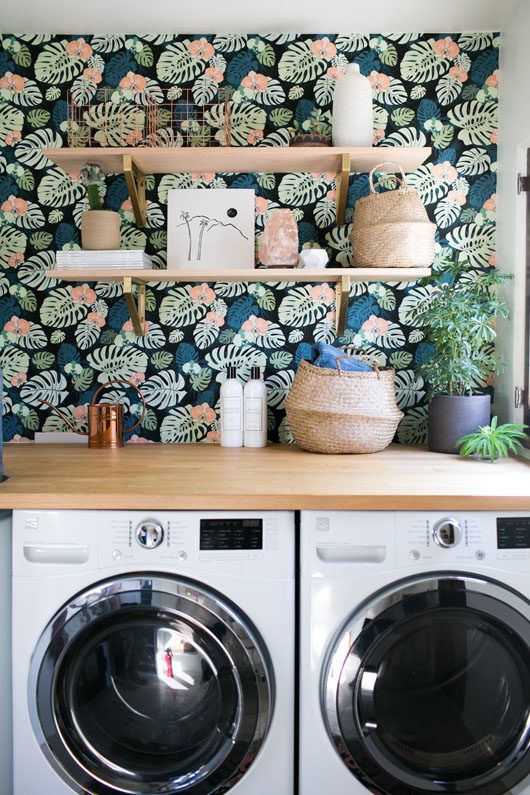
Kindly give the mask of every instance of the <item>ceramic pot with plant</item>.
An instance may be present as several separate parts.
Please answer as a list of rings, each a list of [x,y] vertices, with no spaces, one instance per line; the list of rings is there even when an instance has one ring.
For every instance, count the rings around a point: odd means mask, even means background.
[[[313,147],[328,146],[331,133],[331,126],[323,111],[319,109],[314,109],[309,117],[300,124],[295,119],[293,126],[295,133],[290,142],[290,146],[305,146]]]
[[[490,423],[491,399],[487,391],[488,378],[502,368],[493,348],[496,335],[494,322],[497,317],[508,317],[508,307],[498,294],[498,288],[512,277],[493,268],[484,272],[470,271],[466,263],[457,261],[445,274],[444,282],[434,287],[428,300],[424,301],[415,312],[415,320],[423,326],[426,342],[430,344],[430,354],[417,370],[428,383],[431,397],[428,410],[428,446],[432,452],[457,453],[456,443],[460,438]]]
[[[82,246],[84,250],[116,250],[120,248],[120,218],[118,212],[103,209],[103,200],[106,190],[104,173],[98,164],[88,163],[80,174],[81,183],[85,186],[89,210],[82,213],[81,231],[82,239]]]

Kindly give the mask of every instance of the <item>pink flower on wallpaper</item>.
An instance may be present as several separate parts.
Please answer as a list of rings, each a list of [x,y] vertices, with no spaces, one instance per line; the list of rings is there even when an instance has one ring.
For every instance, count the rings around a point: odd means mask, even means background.
[[[444,38],[434,41],[432,45],[435,54],[444,58],[454,59],[460,53],[460,46],[450,37],[448,36]]]
[[[264,75],[251,70],[247,76],[242,79],[241,83],[241,87],[251,89],[255,91],[262,91],[266,89],[268,84],[268,78]]]
[[[498,129],[497,129],[493,131],[490,137],[491,142],[496,145],[498,142]]]
[[[120,81],[119,86],[124,89],[132,91],[135,94],[143,93],[145,91],[147,84],[146,78],[129,70],[129,72]]]
[[[266,319],[251,315],[241,326],[242,331],[249,332],[258,336],[263,335],[267,333],[269,327],[269,323]]]
[[[312,42],[310,45],[311,52],[317,57],[330,61],[336,54],[336,46],[330,41],[328,37],[323,37],[322,39],[318,39]]]
[[[454,66],[449,69],[449,75],[457,80],[461,83],[467,82],[468,78],[468,72],[462,67]]]
[[[212,312],[206,313],[206,321],[220,328],[224,325],[225,321],[223,316],[217,312]]]
[[[0,88],[8,91],[13,94],[22,92],[26,81],[24,77],[21,76],[8,71],[4,75],[0,80]]]
[[[82,37],[78,39],[67,43],[66,48],[67,53],[72,57],[86,62],[91,56],[93,51],[91,46]]]
[[[462,207],[466,202],[466,195],[464,191],[460,190],[452,190],[448,192],[447,197],[449,200]]]
[[[200,303],[206,305],[210,305],[215,301],[216,297],[214,290],[209,287],[207,283],[203,283],[192,287],[190,293],[191,297],[195,302]]]
[[[486,79],[485,84],[489,87],[499,88],[499,69],[495,69],[493,73]]]
[[[99,84],[102,80],[102,75],[101,71],[94,67],[84,69],[82,76],[84,80],[95,85]]]
[[[375,145],[377,144],[384,139],[385,135],[385,131],[381,129],[378,129],[373,131],[373,144]]]
[[[496,194],[492,194],[492,196],[484,202],[483,207],[486,211],[496,212]]]
[[[127,135],[127,144],[130,146],[134,146],[138,144],[142,138],[142,134],[140,130],[130,130]]]
[[[128,320],[123,324],[122,329],[125,333],[129,333],[136,336],[136,331],[135,333],[134,328],[131,320]],[[145,320],[144,325],[144,331],[146,334],[149,328],[149,322]]]
[[[337,194],[336,189],[332,189],[327,192],[326,197],[327,201],[333,204],[336,200],[336,196]]]
[[[127,442],[129,444],[149,444],[151,441],[143,437],[138,436],[137,434],[133,434]]]
[[[204,422],[209,425],[215,421],[216,417],[216,413],[214,409],[210,407],[208,403],[203,403],[199,405],[191,408],[191,415],[194,421],[199,422]]]
[[[131,385],[138,387],[145,381],[145,374],[141,372],[136,372],[129,377],[128,380]]]
[[[21,132],[16,130],[12,131],[6,132],[5,140],[7,145],[12,146],[17,144],[21,139]]]
[[[388,321],[375,315],[372,315],[362,324],[361,329],[364,331],[369,332],[377,336],[385,334],[388,330],[389,325]]]
[[[212,431],[214,430],[207,432],[206,441],[209,443],[220,443],[220,432],[218,431]]]
[[[496,254],[491,254],[488,258],[488,264],[492,267],[496,267],[497,263],[497,258]]]
[[[133,211],[132,203],[130,199],[131,198],[126,198],[121,205],[120,209],[124,212],[132,213]]]
[[[432,172],[436,179],[437,179],[441,182],[452,183],[457,179],[458,173],[455,167],[450,164],[449,161],[445,161],[442,163],[437,164],[432,167]]]
[[[0,208],[3,212],[11,214],[15,216],[19,217],[23,216],[26,212],[28,208],[28,203],[24,200],[13,195],[10,195],[7,200],[3,202]]]
[[[32,440],[19,434],[15,434],[12,439],[11,441],[14,443],[32,443]]]
[[[368,79],[372,87],[373,91],[377,92],[381,92],[387,91],[390,85],[390,77],[383,73],[378,73],[377,71],[373,70],[368,77]]]
[[[18,252],[14,252],[9,256],[8,261],[8,267],[12,267],[15,268],[24,262],[24,257],[22,253]]]
[[[327,69],[326,75],[330,80],[334,80],[341,79],[345,76],[345,72],[344,68],[340,67],[332,66]]]
[[[195,182],[199,182],[201,181],[209,184],[214,181],[215,177],[215,172],[190,172],[190,175]]]
[[[19,336],[25,336],[29,333],[31,326],[30,322],[22,318],[16,316],[12,316],[11,320],[7,322],[4,326],[4,331],[9,332],[15,334]]]
[[[263,139],[264,135],[263,131],[256,129],[251,131],[247,136],[247,142],[251,145],[256,145],[259,141]]]
[[[102,328],[105,324],[105,317],[101,314],[97,312],[90,312],[87,316],[86,320],[90,323],[99,328]]]
[[[72,300],[76,303],[81,303],[87,305],[93,304],[96,299],[96,292],[92,289],[85,282],[85,284],[72,288],[71,289]]]
[[[325,321],[331,326],[334,326],[336,321],[336,313],[333,309],[333,311],[327,313],[325,317]]]
[[[205,71],[205,77],[210,80],[218,84],[221,83],[224,77],[223,73],[220,69],[213,67],[208,67]]]
[[[77,406],[73,408],[72,412],[74,420],[80,423],[83,423],[87,421],[87,413],[88,405],[84,403],[83,405]]]
[[[256,214],[260,215],[266,212],[270,202],[266,198],[257,196],[255,202]]]
[[[332,172],[310,172],[312,177],[319,182],[322,181],[329,183],[333,182],[336,178],[336,173]]]
[[[203,37],[192,41],[188,45],[188,50],[192,56],[198,59],[207,60],[211,59],[213,56],[215,51],[213,46]]]
[[[325,284],[319,284],[321,285],[316,285],[311,288],[310,293],[311,297],[315,303],[323,303],[327,305],[332,304],[335,300],[335,292],[329,285]]]
[[[11,385],[17,388],[21,386],[22,384],[26,382],[27,378],[27,374],[23,372],[13,374],[11,381]]]

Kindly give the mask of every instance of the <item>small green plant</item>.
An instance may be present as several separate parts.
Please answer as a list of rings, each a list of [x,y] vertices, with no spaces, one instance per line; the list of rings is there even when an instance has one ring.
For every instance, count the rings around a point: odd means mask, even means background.
[[[309,117],[300,124],[296,120],[292,123],[296,134],[308,134],[319,135],[326,138],[330,136],[331,132],[331,127],[327,118],[321,109],[314,108]]]
[[[508,318],[508,306],[498,293],[500,287],[513,277],[492,267],[485,271],[471,270],[466,262],[457,261],[444,274],[445,280],[434,287],[428,299],[419,303],[414,315],[414,321],[423,326],[426,343],[430,343],[429,355],[417,369],[428,383],[431,394],[470,395],[484,387],[490,374],[501,371],[503,365],[496,357],[493,343],[496,338],[495,321],[497,317]]]
[[[525,430],[528,426],[521,424],[508,424],[498,425],[498,418],[494,415],[489,426],[482,426],[477,430],[460,438],[456,444],[461,456],[475,456],[492,461],[502,458],[507,458],[511,454],[517,455],[522,449],[522,440],[526,438]]]
[[[106,191],[105,178],[104,172],[98,164],[92,163],[87,163],[80,173],[80,178],[81,182],[85,187],[90,210],[101,210],[103,205],[103,200]]]

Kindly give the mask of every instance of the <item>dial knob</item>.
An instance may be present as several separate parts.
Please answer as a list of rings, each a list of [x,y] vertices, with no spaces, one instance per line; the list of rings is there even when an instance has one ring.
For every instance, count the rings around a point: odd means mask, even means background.
[[[433,528],[433,537],[436,543],[443,548],[451,548],[457,546],[460,542],[462,538],[462,529],[460,524],[456,519],[449,517],[437,521]]]
[[[145,549],[153,549],[157,547],[162,543],[164,536],[164,528],[159,522],[152,520],[144,520],[136,527],[136,539],[138,544]]]

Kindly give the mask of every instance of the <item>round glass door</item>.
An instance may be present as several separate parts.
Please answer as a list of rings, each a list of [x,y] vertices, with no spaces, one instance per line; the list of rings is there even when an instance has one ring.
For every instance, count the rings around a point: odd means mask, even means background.
[[[524,780],[530,771],[530,640],[529,605],[525,600],[497,584],[455,576],[411,580],[371,604],[344,627],[329,658],[323,682],[325,710],[329,733],[345,763],[373,792],[405,795],[438,792],[502,795]]]
[[[56,616],[41,638],[31,666],[30,699],[34,729],[49,760],[75,791],[100,795],[123,793],[201,793],[226,792],[242,777],[254,759],[264,739],[270,721],[272,706],[272,670],[264,645],[246,617],[214,593],[182,580],[145,574],[106,582],[79,596]]]

